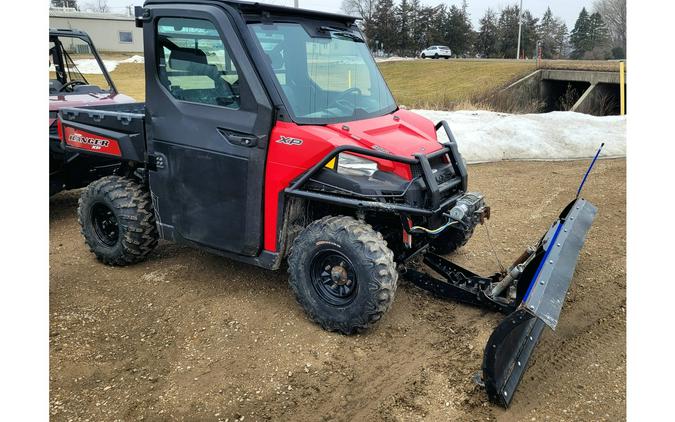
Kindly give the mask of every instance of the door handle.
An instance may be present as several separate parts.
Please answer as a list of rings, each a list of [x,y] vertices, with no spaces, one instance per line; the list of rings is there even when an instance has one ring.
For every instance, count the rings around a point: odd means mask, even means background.
[[[233,131],[222,128],[218,128],[218,132],[230,143],[237,146],[248,147],[255,147],[257,144],[257,137],[253,135]]]

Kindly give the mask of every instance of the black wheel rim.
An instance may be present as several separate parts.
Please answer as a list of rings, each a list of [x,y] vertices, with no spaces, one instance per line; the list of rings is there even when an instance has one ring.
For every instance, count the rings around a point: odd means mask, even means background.
[[[316,291],[321,298],[328,303],[335,306],[343,306],[352,302],[355,298],[358,287],[358,282],[356,272],[351,260],[339,251],[331,249],[318,251],[313,257],[311,264],[311,275],[312,283]]]
[[[108,246],[113,246],[117,243],[119,236],[119,227],[117,219],[111,209],[106,205],[101,203],[97,203],[92,207],[91,214],[92,222],[97,236],[101,242]]]

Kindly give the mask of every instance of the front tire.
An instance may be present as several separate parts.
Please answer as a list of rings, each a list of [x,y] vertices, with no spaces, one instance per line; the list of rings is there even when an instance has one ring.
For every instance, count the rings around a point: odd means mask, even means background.
[[[98,260],[108,265],[123,266],[143,261],[156,246],[159,238],[149,192],[142,185],[131,179],[118,176],[108,176],[91,183],[83,192],[79,200],[78,219],[85,242]]]
[[[426,57],[426,56],[423,52],[421,55],[422,60],[423,59],[427,58]]]
[[[347,216],[329,216],[313,222],[303,230],[294,242],[288,258],[289,270],[289,282],[297,300],[304,309],[309,318],[328,331],[337,331],[347,335],[365,330],[378,321],[389,308],[394,298],[398,277],[393,258],[393,253],[388,247],[381,234],[377,232],[369,225]]]

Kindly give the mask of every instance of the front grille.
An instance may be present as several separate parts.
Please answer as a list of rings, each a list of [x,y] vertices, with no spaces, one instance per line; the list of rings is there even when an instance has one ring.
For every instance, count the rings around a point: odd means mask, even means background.
[[[412,178],[415,179],[415,178],[422,177],[423,174],[421,166],[418,164],[412,164],[411,167]]]
[[[435,176],[436,180],[439,185],[446,182],[454,177],[454,172],[451,165],[447,165],[447,168],[443,169],[438,169],[438,170],[435,174]]]
[[[432,169],[434,169],[442,167],[446,165],[447,163],[446,159],[447,155],[440,155],[442,156],[437,156],[430,159],[429,162]]]

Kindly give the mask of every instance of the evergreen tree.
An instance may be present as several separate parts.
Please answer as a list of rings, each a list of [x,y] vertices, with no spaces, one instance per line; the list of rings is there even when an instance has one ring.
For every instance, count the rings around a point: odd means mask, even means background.
[[[411,34],[412,18],[412,7],[407,0],[402,0],[400,5],[397,7],[395,12],[398,24],[398,34],[397,44],[398,54],[402,56],[414,55],[415,51],[412,40]]]
[[[493,57],[497,52],[498,31],[497,22],[497,16],[492,9],[488,8],[486,11],[484,16],[479,21],[480,28],[478,33],[476,46],[479,53],[484,57]]]
[[[410,10],[411,48],[416,53],[426,48],[424,37],[425,37],[426,25],[424,18],[423,8],[421,5],[420,0],[412,0],[410,4]]]
[[[558,23],[554,16],[549,6],[538,25],[537,31],[539,35],[539,40],[541,41],[542,55],[543,59],[549,59],[553,58],[558,47],[557,39]]]
[[[446,38],[448,45],[454,54],[461,55],[468,53],[472,46],[472,38],[473,32],[471,23],[468,12],[468,6],[465,0],[464,0],[461,9],[454,5],[450,7],[448,14],[448,28]]]
[[[562,20],[558,20],[558,23],[555,37],[556,41],[557,49],[555,58],[561,58],[567,56],[569,40],[568,33],[568,29],[566,24]]]
[[[501,10],[498,22],[498,31],[497,54],[502,57],[512,58],[516,57],[516,53],[518,40],[519,8],[517,5],[510,5]]]
[[[427,42],[429,45],[434,44],[445,44],[447,39],[448,17],[445,5],[442,4],[432,8],[432,16],[429,28],[428,29]]]
[[[589,16],[589,29],[588,34],[589,44],[592,50],[599,47],[606,47],[609,40],[609,33],[607,27],[604,22],[599,12],[595,12]]]
[[[592,45],[590,39],[590,17],[584,6],[581,11],[570,35],[570,39],[573,49],[571,57],[577,59],[583,57],[584,53],[592,50]]]
[[[372,19],[372,33],[375,41],[379,41],[379,48],[382,48],[385,52],[390,53],[395,51],[397,47],[398,32],[398,25],[393,0],[379,0],[375,8]]]
[[[537,27],[538,19],[533,17],[531,13],[527,10],[524,10],[522,16],[521,50],[520,55],[524,55],[527,57],[535,57],[536,51],[536,45],[538,38]]]
[[[432,25],[434,21],[435,14],[435,8],[427,7],[421,7],[417,14],[418,31],[417,50],[420,51],[432,45],[434,38],[434,32],[432,29]]]

